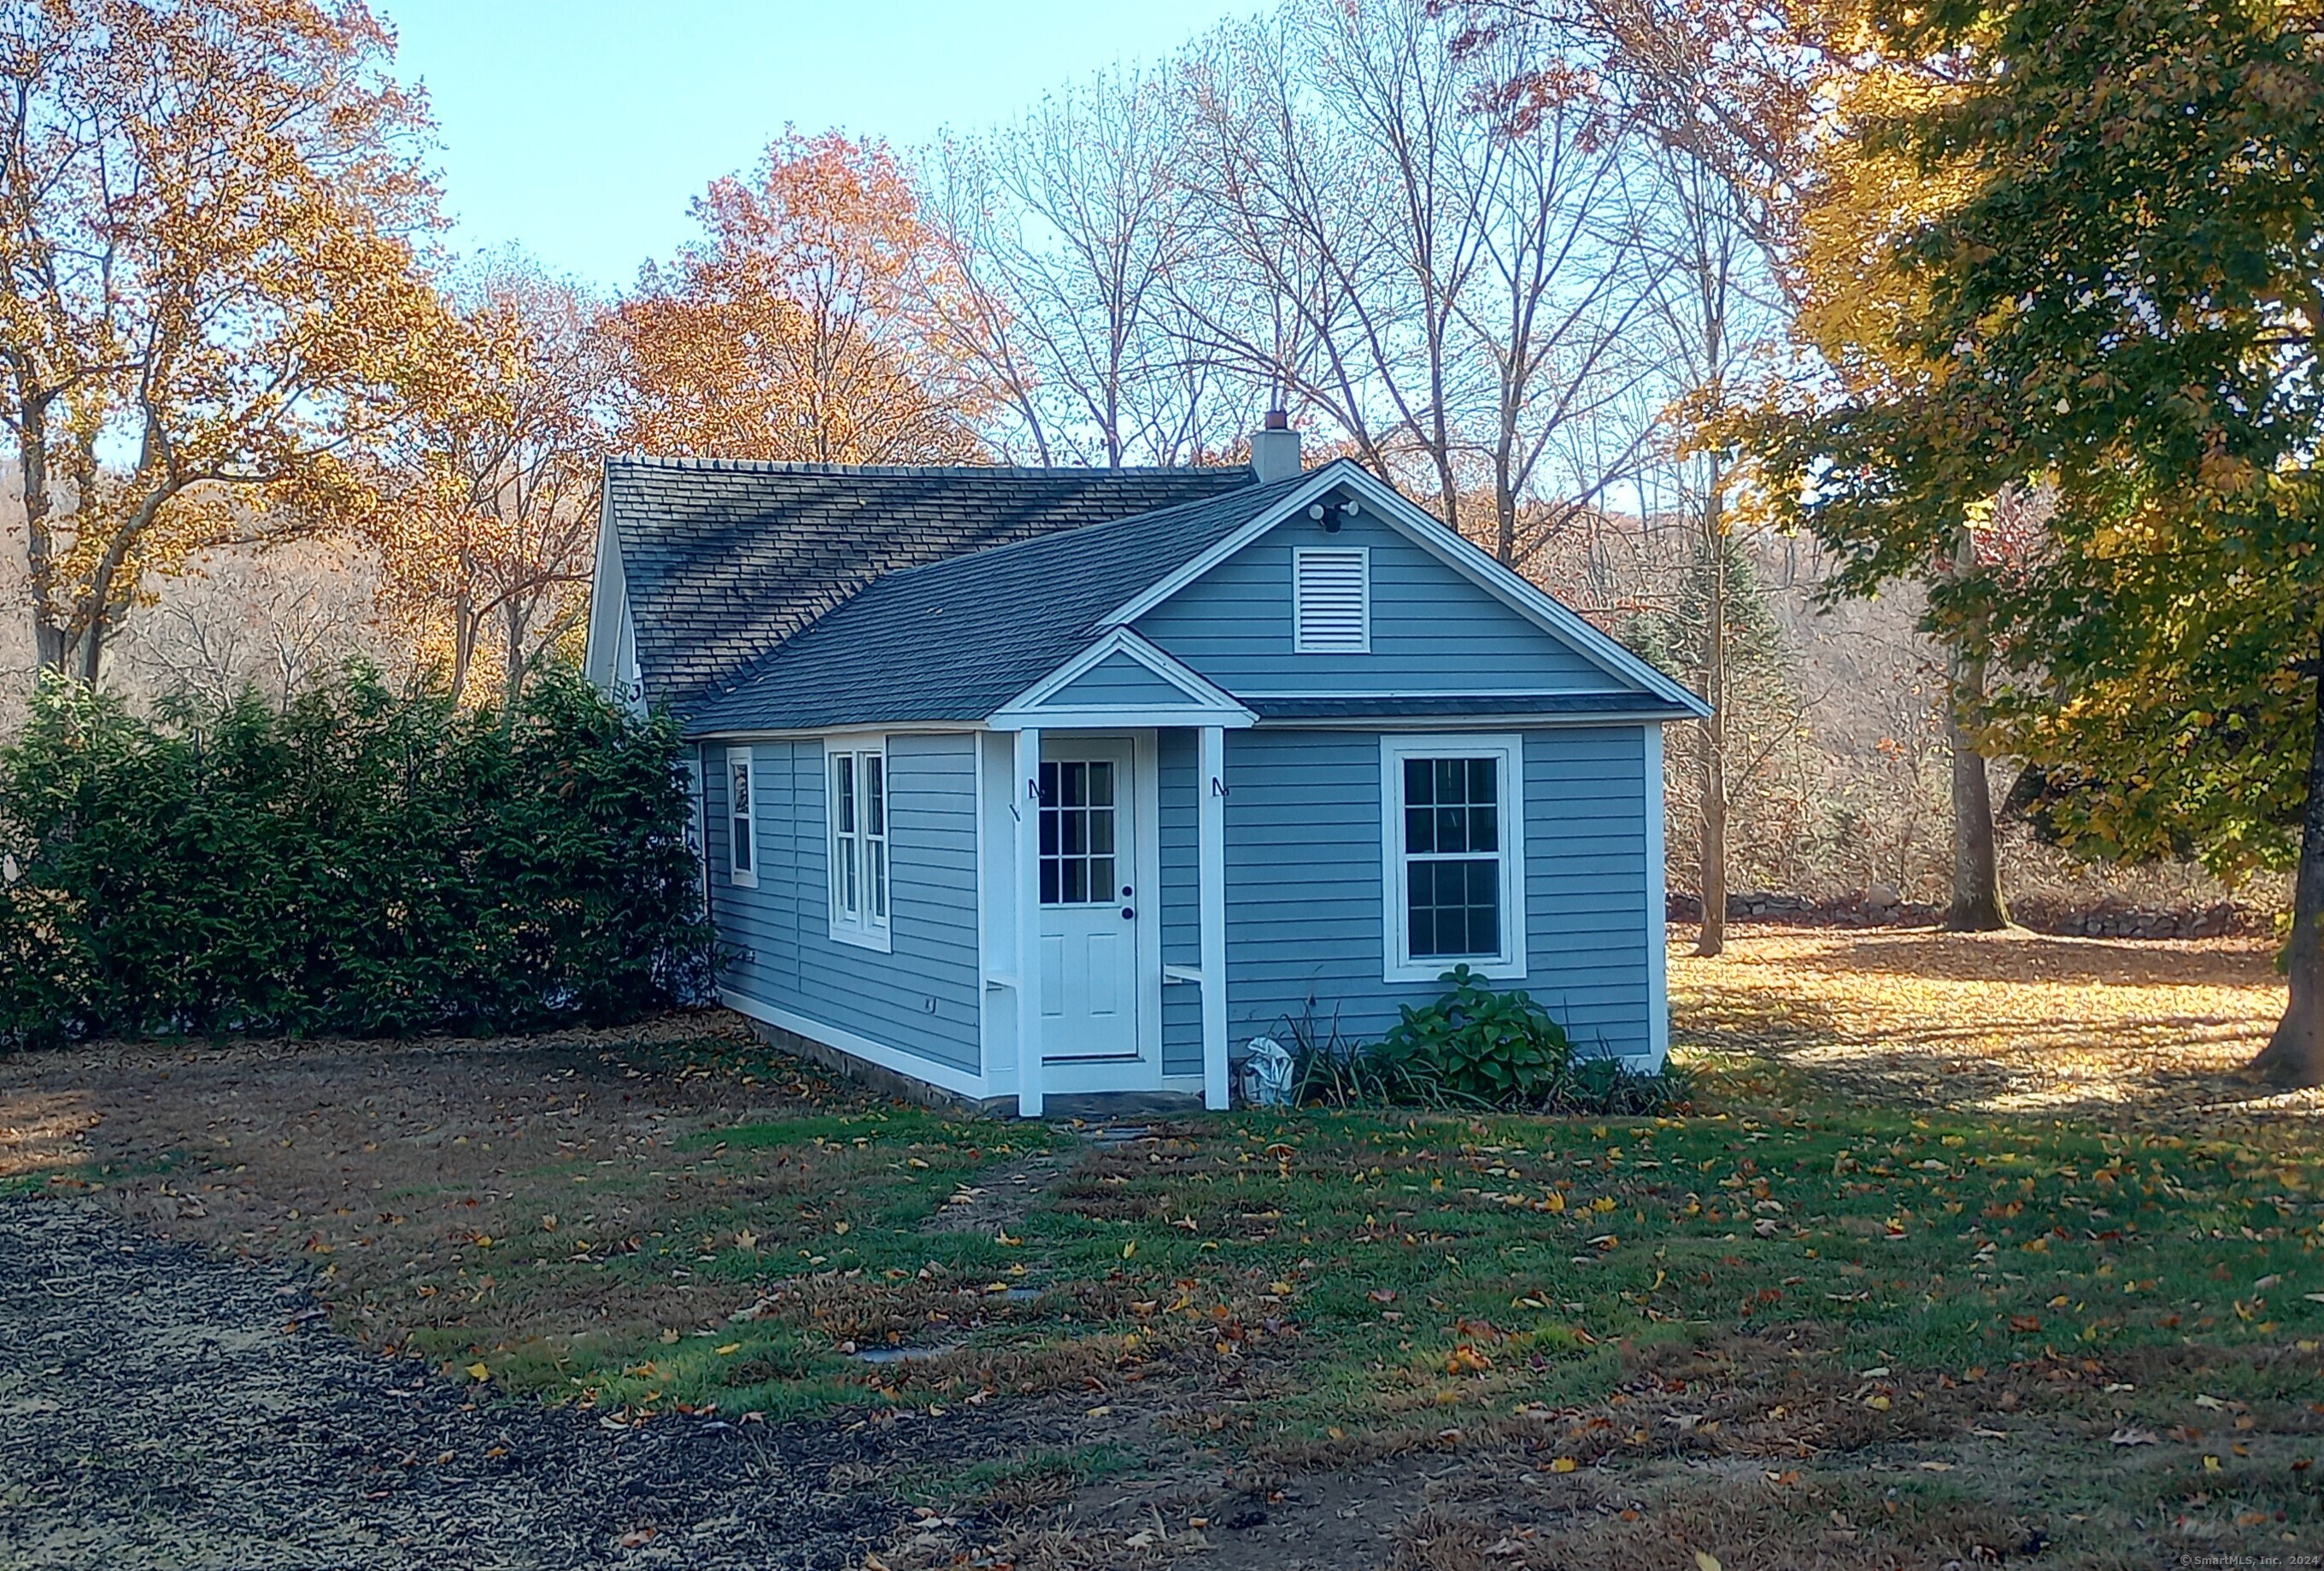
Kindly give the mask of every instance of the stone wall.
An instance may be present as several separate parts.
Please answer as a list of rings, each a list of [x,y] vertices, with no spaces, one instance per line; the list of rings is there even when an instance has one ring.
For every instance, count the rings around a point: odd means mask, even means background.
[[[2016,925],[2049,934],[2145,940],[2181,940],[2268,933],[2273,926],[2270,915],[2227,902],[2181,909],[2148,909],[2109,899],[2089,906],[2071,906],[2051,901],[2030,899],[2012,905],[2011,915]],[[1900,899],[1893,889],[1878,888],[1829,901],[1769,891],[1730,893],[1728,905],[1729,922],[1830,927],[1933,926],[1943,922],[1944,906]],[[1692,923],[1700,920],[1700,900],[1692,893],[1674,891],[1667,897],[1667,919],[1674,923]]]

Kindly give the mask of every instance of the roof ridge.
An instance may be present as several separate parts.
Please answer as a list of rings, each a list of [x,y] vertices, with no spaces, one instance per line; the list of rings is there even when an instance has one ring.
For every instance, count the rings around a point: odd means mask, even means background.
[[[1286,490],[1317,472],[1312,470],[1280,481],[1258,482],[1213,496],[1148,509],[1141,512],[1076,525],[922,563],[878,575],[849,597],[850,602],[880,584],[943,568],[955,568],[1034,547],[1054,547],[1086,533],[1150,521],[1191,510],[1213,508],[1232,498],[1279,487]]]
[[[630,454],[607,458],[607,466],[687,470],[715,473],[825,474],[844,476],[862,475],[1004,477],[1035,479],[1074,477],[1099,479],[1109,477],[1140,478],[1219,475],[1250,472],[1244,464],[1130,466],[964,464],[948,465],[867,465],[817,462]]]

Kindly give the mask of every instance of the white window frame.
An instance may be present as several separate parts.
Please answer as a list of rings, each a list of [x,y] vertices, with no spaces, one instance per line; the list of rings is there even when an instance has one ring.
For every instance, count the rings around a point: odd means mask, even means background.
[[[884,952],[892,952],[892,783],[885,736],[832,738],[824,744],[824,776],[826,829],[827,905],[830,933],[835,941]],[[841,789],[843,775],[849,783],[854,805],[852,818]],[[875,773],[878,784],[876,798],[865,788]],[[876,814],[865,810],[876,799]]]
[[[753,749],[747,746],[729,747],[725,751],[725,814],[727,822],[728,870],[731,882],[739,887],[756,888],[758,882],[758,845],[755,833],[756,809],[760,796],[760,785]],[[742,771],[743,791],[736,793],[737,767]],[[736,853],[747,847],[745,856]]]
[[[1291,605],[1295,654],[1370,654],[1371,648],[1370,637],[1372,616],[1370,547],[1360,546],[1332,546],[1293,548]],[[1357,560],[1360,578],[1360,634],[1356,643],[1311,642],[1306,634],[1303,614],[1304,565],[1307,558],[1317,556],[1354,556]]]
[[[1381,738],[1381,841],[1383,880],[1383,977],[1388,982],[1436,982],[1443,974],[1463,963],[1480,975],[1498,979],[1523,979],[1527,969],[1525,861],[1526,818],[1523,793],[1523,737],[1516,733],[1454,733],[1387,734]],[[1500,951],[1492,956],[1415,958],[1410,954],[1408,921],[1409,864],[1405,847],[1404,764],[1410,758],[1494,758],[1498,767],[1497,799],[1500,813],[1499,848]]]

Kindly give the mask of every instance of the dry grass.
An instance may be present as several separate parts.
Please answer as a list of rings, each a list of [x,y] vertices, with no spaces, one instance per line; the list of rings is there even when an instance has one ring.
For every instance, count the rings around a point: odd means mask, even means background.
[[[2253,939],[2150,942],[2055,937],[2030,933],[1954,934],[1918,929],[1853,931],[1744,928],[1719,958],[1698,959],[1686,941],[1673,942],[1669,969],[1674,1039],[1682,1052],[1745,1074],[1772,1066],[1841,1094],[1875,1097],[1886,1105],[2158,1123],[2202,1124],[2324,1114],[2324,1091],[2276,1092],[2241,1077],[2283,1008],[2284,991],[2267,942]]]
[[[88,1185],[153,1232],[313,1265],[341,1325],[371,1341],[427,1347],[455,1371],[482,1357],[497,1382],[640,1410],[708,1402],[809,1414],[973,1407],[993,1445],[927,1488],[943,1506],[884,1553],[897,1571],[978,1554],[1033,1566],[1695,1567],[1925,1568],[2027,1559],[2097,1569],[2206,1552],[2285,1552],[2324,1524],[2310,1467],[2324,1427],[2316,1266],[2324,1095],[2271,1093],[2239,1078],[2282,1002],[2264,944],[1746,929],[1723,958],[1671,957],[1674,1035],[1706,1089],[1701,1117],[1589,1122],[1351,1114],[1204,1119],[1113,1150],[1017,1125],[952,1123],[835,1085],[705,1020],[506,1043],[145,1045],[0,1061],[0,1186]],[[839,1350],[899,1340],[948,1349],[923,1362],[864,1369]]]

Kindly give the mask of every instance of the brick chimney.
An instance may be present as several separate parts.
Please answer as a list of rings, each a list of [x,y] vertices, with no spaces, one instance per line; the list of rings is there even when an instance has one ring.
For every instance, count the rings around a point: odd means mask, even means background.
[[[1250,437],[1251,468],[1260,483],[1296,477],[1302,472],[1300,433],[1289,427],[1286,411],[1278,408],[1267,411],[1262,427]]]

